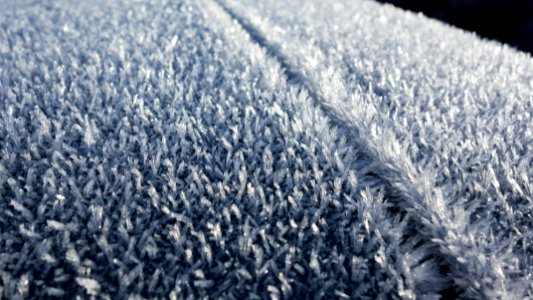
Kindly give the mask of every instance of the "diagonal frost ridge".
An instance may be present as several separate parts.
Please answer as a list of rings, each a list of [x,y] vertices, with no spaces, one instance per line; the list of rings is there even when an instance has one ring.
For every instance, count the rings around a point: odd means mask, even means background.
[[[451,293],[465,297],[482,298],[510,298],[512,293],[506,289],[506,279],[499,261],[506,258],[485,251],[489,248],[476,238],[476,232],[469,231],[467,216],[449,207],[442,191],[435,185],[436,177],[430,170],[421,168],[413,163],[406,152],[407,144],[397,138],[397,132],[405,132],[404,128],[394,124],[380,113],[372,103],[372,94],[352,94],[344,88],[341,77],[336,70],[334,65],[328,65],[321,50],[301,40],[284,40],[275,33],[283,30],[265,18],[235,1],[214,0],[249,33],[251,39],[266,49],[266,52],[278,60],[285,70],[287,77],[307,91],[314,100],[316,106],[323,110],[330,120],[331,125],[339,129],[359,149],[373,162],[369,171],[383,181],[387,192],[384,198],[389,200],[397,215],[407,219],[411,226],[406,229],[403,242],[406,246],[404,250],[406,256],[419,256],[418,261],[411,264],[414,268],[429,265],[428,261],[432,261],[446,282],[441,289],[442,294]],[[416,278],[419,291],[423,291],[427,278]],[[418,240],[416,247],[410,246],[409,240]],[[408,252],[426,252],[422,254],[413,255]]]

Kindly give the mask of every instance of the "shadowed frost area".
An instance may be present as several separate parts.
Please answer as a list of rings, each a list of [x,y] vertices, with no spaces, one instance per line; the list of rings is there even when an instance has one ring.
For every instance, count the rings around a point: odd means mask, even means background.
[[[370,1],[347,0],[323,1],[242,0],[118,1],[1,1],[0,5],[0,298],[63,298],[279,299],[294,298],[373,299],[436,299],[440,298],[519,299],[533,296],[533,183],[533,61],[530,56],[425,18]]]

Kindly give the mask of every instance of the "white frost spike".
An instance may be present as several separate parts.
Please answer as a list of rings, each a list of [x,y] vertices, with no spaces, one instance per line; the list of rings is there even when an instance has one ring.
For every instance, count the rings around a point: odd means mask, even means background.
[[[65,229],[65,225],[62,223],[58,222],[54,220],[47,220],[47,223],[48,227],[54,230],[63,230]]]
[[[71,248],[67,250],[66,255],[66,259],[71,263],[76,266],[80,263],[80,259],[78,255],[78,254],[74,248]]]
[[[101,287],[99,283],[96,280],[88,278],[80,277],[76,277],[76,282],[81,286],[85,288],[87,293],[90,295],[95,296],[99,294]]]

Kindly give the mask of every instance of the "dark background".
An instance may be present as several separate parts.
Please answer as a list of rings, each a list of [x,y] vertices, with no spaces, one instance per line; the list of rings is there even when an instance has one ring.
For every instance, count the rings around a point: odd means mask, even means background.
[[[405,9],[417,12],[421,12],[427,16],[435,18],[463,29],[476,32],[480,36],[491,39],[498,40],[520,50],[533,54],[533,0],[417,0],[377,0],[380,2],[386,2]]]

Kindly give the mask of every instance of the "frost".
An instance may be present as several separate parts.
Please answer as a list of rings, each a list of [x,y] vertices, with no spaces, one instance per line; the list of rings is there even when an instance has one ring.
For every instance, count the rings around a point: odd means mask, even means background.
[[[88,278],[76,277],[76,282],[86,290],[87,294],[92,295],[98,295],[100,291],[101,287],[99,283],[96,280]]]
[[[532,222],[532,83],[533,65],[531,57],[412,14],[368,1],[336,0],[334,4],[325,1],[237,0],[90,1],[72,5],[63,0],[48,4],[10,1],[0,4],[0,295],[7,299],[60,297],[81,298],[249,298],[253,299],[322,298],[359,299],[392,298],[531,298],[532,256],[531,234]]]

